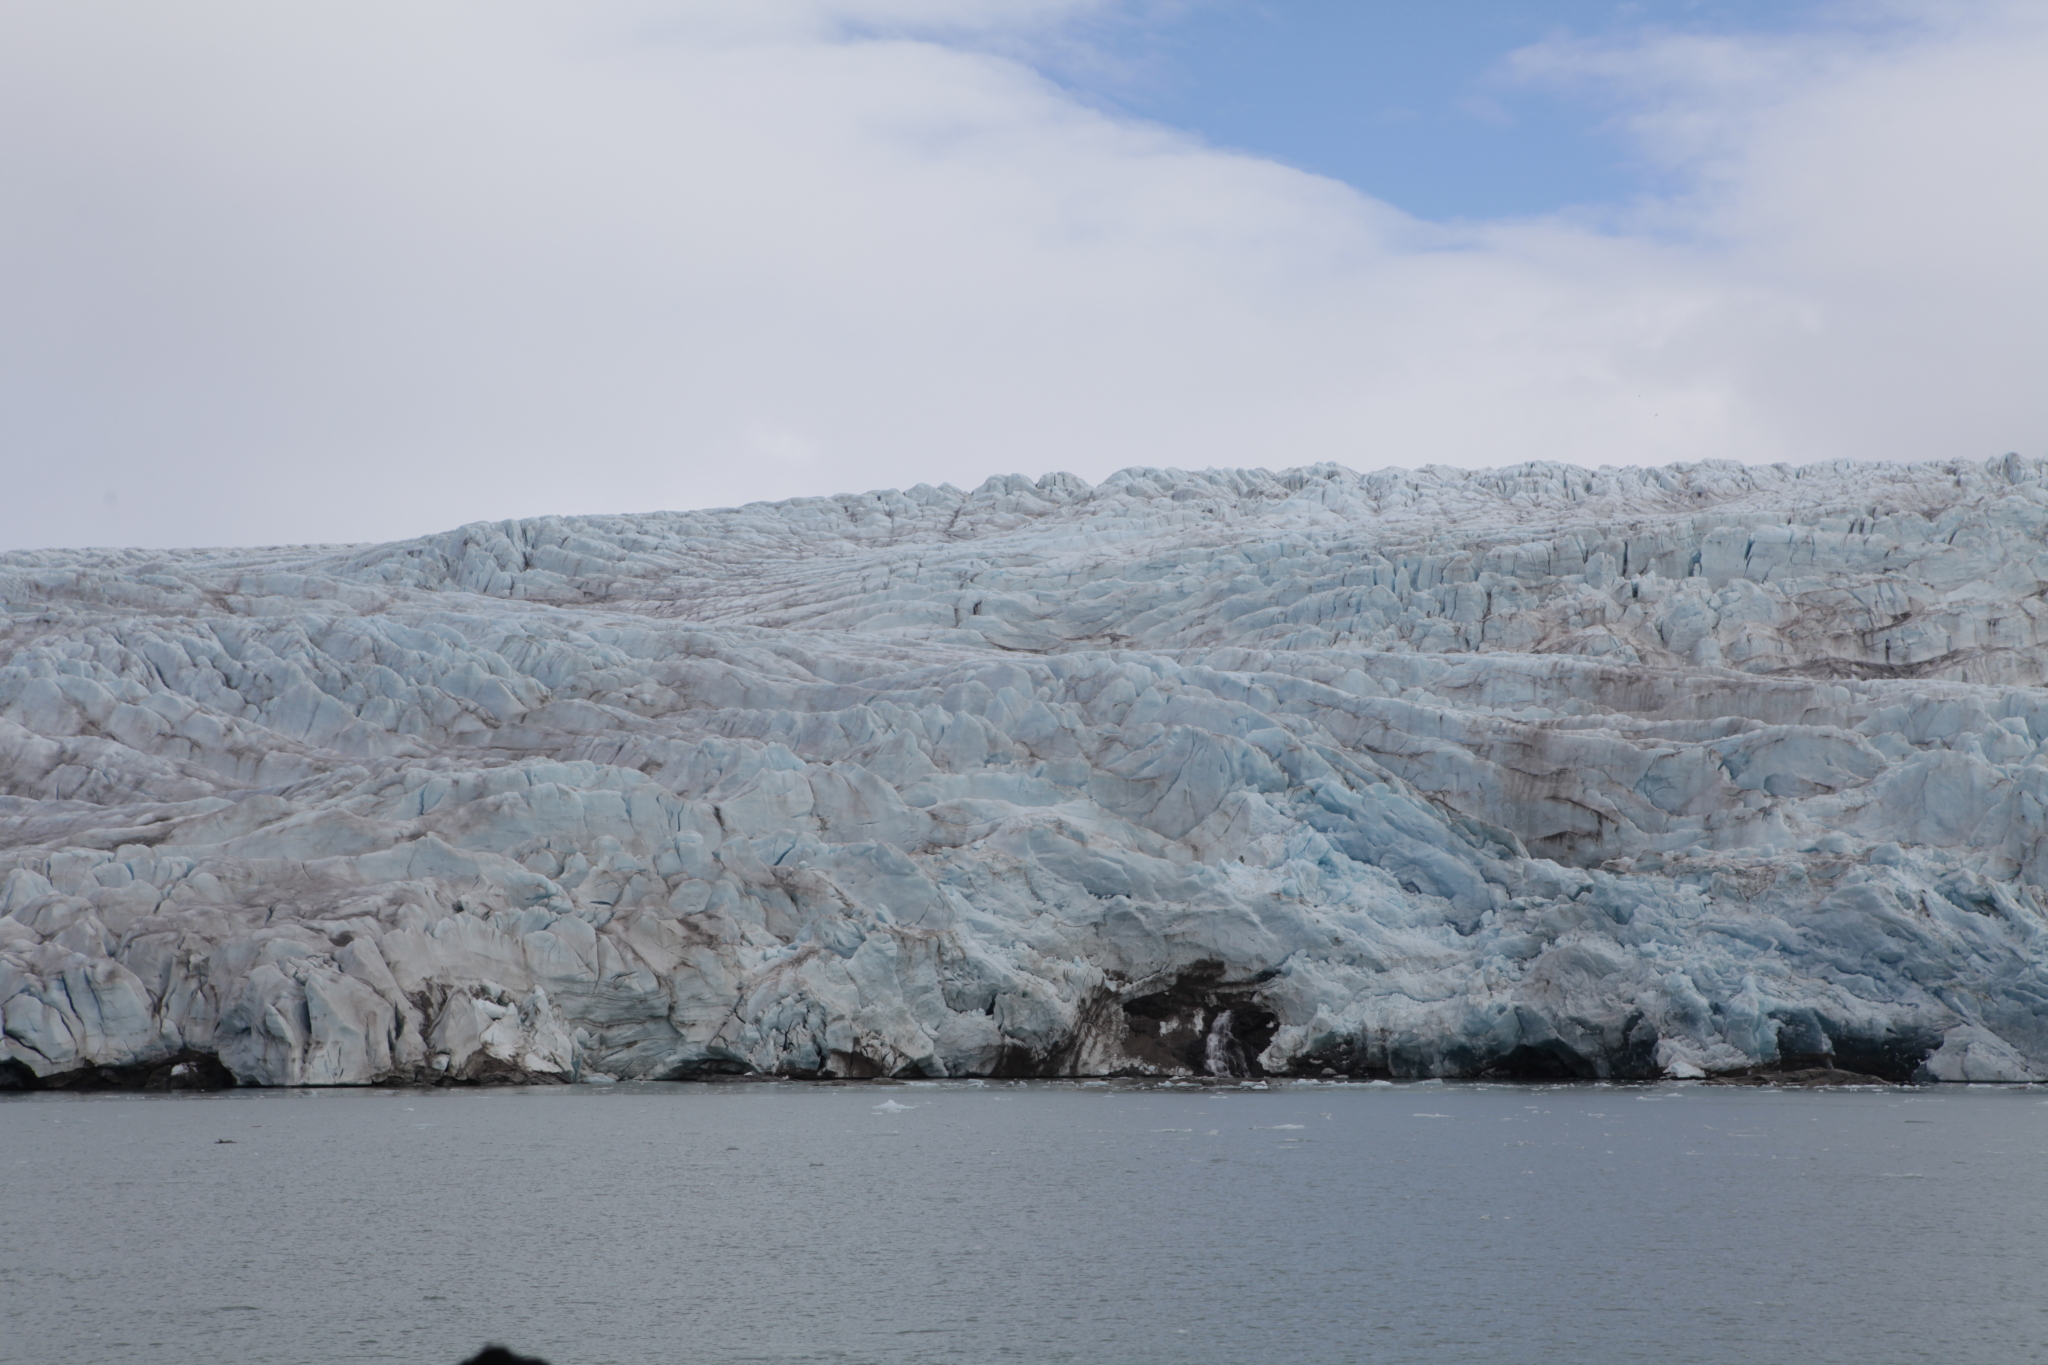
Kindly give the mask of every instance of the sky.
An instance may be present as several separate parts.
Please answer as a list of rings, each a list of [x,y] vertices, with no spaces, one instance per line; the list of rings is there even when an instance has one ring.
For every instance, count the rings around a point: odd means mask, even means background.
[[[698,507],[1065,470],[1095,481],[1122,467],[1496,465],[1965,459],[2048,452],[2048,5],[2038,0],[1459,0],[697,0],[569,6],[525,0],[8,0],[0,32],[0,548],[385,541],[487,518]]]

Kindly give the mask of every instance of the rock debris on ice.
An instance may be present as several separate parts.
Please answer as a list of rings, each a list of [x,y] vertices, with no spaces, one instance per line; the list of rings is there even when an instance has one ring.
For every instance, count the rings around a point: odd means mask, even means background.
[[[0,555],[0,1079],[24,1084],[223,1075],[267,1085],[450,1079],[1178,1074],[1700,1076],[1780,1063],[1949,1080],[2022,1080],[2048,1071],[2048,488],[2040,463],[1383,472],[1126,470],[1096,488],[1064,474],[690,513],[485,523],[398,545],[222,551],[49,551]]]

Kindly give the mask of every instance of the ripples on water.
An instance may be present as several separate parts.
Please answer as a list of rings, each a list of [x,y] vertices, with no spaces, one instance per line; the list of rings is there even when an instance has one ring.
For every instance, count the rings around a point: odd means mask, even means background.
[[[187,1096],[29,1094],[0,1100],[0,1360],[31,1362],[398,1362],[452,1365],[492,1339],[563,1365],[729,1365],[733,1362],[1084,1362],[1090,1365],[1281,1362],[2004,1362],[2048,1359],[2048,1091],[2026,1088],[1781,1092],[1699,1087],[1280,1084],[1267,1089],[948,1081],[887,1086],[774,1083],[480,1091],[239,1091]]]

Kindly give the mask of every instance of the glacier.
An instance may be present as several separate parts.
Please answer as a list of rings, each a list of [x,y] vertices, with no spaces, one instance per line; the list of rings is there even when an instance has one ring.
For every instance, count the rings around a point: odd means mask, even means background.
[[[1260,1076],[1691,1078],[1820,1065],[1896,1080],[2032,1081],[2048,1066],[2048,469],[2014,455],[1985,463],[1383,470],[1124,470],[1096,486],[1063,474],[682,513],[532,518],[376,546],[0,554],[0,1084],[318,1085],[709,1077]]]

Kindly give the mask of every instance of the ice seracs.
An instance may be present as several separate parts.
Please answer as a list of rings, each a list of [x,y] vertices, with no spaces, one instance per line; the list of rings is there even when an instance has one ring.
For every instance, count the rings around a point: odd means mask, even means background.
[[[0,555],[0,1079],[148,1078],[213,1057],[245,1084],[670,1077],[721,1071],[816,1075],[1300,1073],[1688,1077],[1801,1061],[1899,1078],[2026,1080],[2048,1070],[2048,641],[2048,485],[2038,463],[1385,472],[1128,470],[1095,487],[1065,475],[681,513],[481,524],[399,545],[224,551],[50,551]]]

